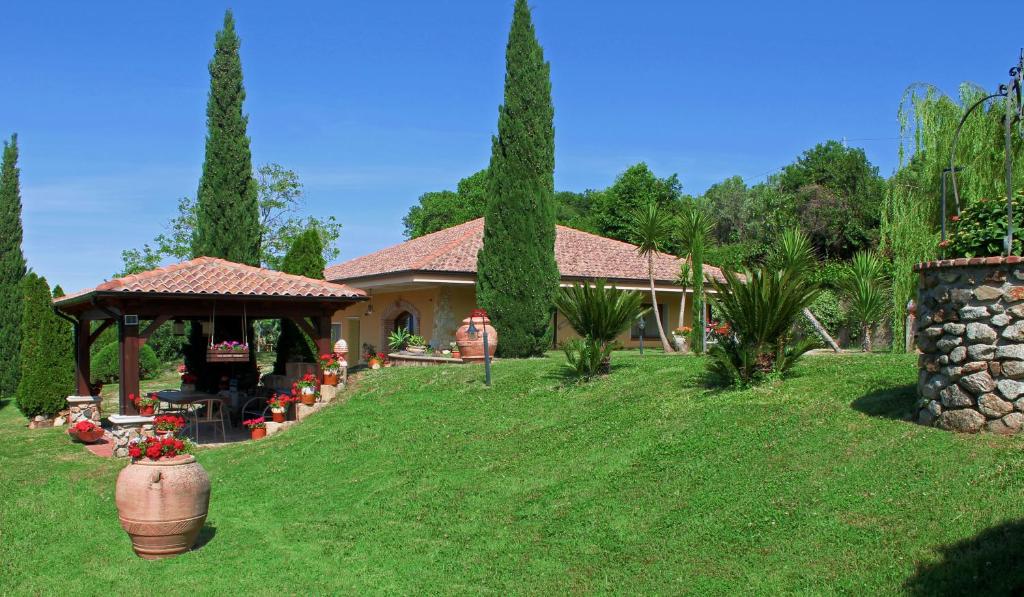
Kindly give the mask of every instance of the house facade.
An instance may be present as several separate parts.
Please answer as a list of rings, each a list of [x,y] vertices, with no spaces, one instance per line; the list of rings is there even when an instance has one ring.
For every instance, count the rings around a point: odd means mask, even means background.
[[[357,308],[337,312],[332,320],[332,336],[346,339],[352,355],[365,353],[370,350],[387,351],[387,336],[402,326],[423,337],[434,347],[447,347],[464,318],[476,307],[476,258],[483,240],[483,217],[411,240],[327,268],[324,275],[328,281],[346,284],[366,291],[370,300]],[[556,233],[555,252],[563,286],[603,279],[616,288],[644,291],[646,306],[650,306],[647,260],[639,256],[634,245],[558,225]],[[683,259],[659,252],[655,257],[654,277],[659,309],[666,334],[680,325],[691,325],[689,290],[684,294],[678,280]],[[639,347],[642,334],[644,343],[659,342],[653,313],[649,313],[642,333],[637,324],[617,339],[625,347]],[[553,347],[576,335],[564,318],[555,312]],[[719,268],[705,266],[706,279],[723,279]]]

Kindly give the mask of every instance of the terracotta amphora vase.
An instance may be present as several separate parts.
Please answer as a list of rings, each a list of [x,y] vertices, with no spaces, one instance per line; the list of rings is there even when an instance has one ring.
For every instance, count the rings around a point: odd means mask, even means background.
[[[457,329],[455,337],[462,360],[467,361],[480,361],[484,360],[483,339],[483,334],[486,333],[488,337],[488,352],[493,359],[498,341],[497,331],[490,325],[489,317],[479,315],[471,318],[477,331],[475,339],[470,339],[468,330],[470,326],[471,317],[463,320],[463,325]]]
[[[154,460],[143,458],[125,467],[118,476],[115,495],[121,525],[130,536],[135,554],[145,559],[161,559],[187,552],[194,544],[207,516],[210,496],[210,482],[206,472],[193,455],[180,455],[173,458]]]

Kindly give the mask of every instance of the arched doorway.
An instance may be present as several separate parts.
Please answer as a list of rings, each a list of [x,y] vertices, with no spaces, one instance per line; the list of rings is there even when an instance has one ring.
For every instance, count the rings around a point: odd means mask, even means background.
[[[414,315],[408,311],[403,311],[395,316],[393,324],[392,331],[396,331],[403,328],[414,334],[417,332],[416,319]]]

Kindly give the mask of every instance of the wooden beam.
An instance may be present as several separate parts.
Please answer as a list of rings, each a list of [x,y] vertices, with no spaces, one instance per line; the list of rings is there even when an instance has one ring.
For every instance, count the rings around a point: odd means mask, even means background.
[[[129,395],[140,396],[139,377],[140,372],[139,365],[139,350],[141,346],[141,341],[138,335],[138,326],[127,326],[120,322],[120,340],[119,344],[120,354],[119,406],[121,414],[138,414],[138,410],[129,399]]]
[[[108,319],[101,322],[101,324],[94,330],[90,334],[87,325],[85,332],[85,336],[87,339],[88,347],[95,343],[95,342],[105,330],[116,322],[112,319]]]
[[[90,347],[95,339],[90,333],[90,322],[86,320],[79,320],[75,329],[76,349],[75,359],[76,365],[76,391],[78,396],[91,396],[92,392],[90,376],[91,374]],[[102,325],[96,335],[104,329]]]
[[[158,327],[166,322],[170,319],[171,315],[160,315],[151,321],[151,323],[138,335],[142,338],[142,343],[146,342],[150,336]]]
[[[328,354],[333,352],[331,344],[330,329],[331,331],[331,319],[329,315],[323,315],[314,319],[317,330],[317,336],[314,340],[317,348],[317,365],[318,373],[322,376],[323,372],[319,364],[319,355]]]

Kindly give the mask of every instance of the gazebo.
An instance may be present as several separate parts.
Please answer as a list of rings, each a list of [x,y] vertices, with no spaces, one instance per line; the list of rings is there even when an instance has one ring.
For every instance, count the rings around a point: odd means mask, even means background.
[[[314,341],[320,354],[331,352],[331,319],[333,314],[368,298],[364,291],[348,286],[236,263],[211,257],[200,257],[192,260],[108,281],[95,287],[54,299],[55,308],[74,321],[77,393],[81,396],[91,396],[90,347],[104,330],[114,325],[118,326],[120,362],[119,389],[119,413],[135,415],[136,409],[127,397],[132,394],[139,395],[139,350],[156,329],[169,320],[210,320],[215,312],[216,317],[244,317],[250,319],[287,318]],[[102,322],[93,329],[93,321]]]

